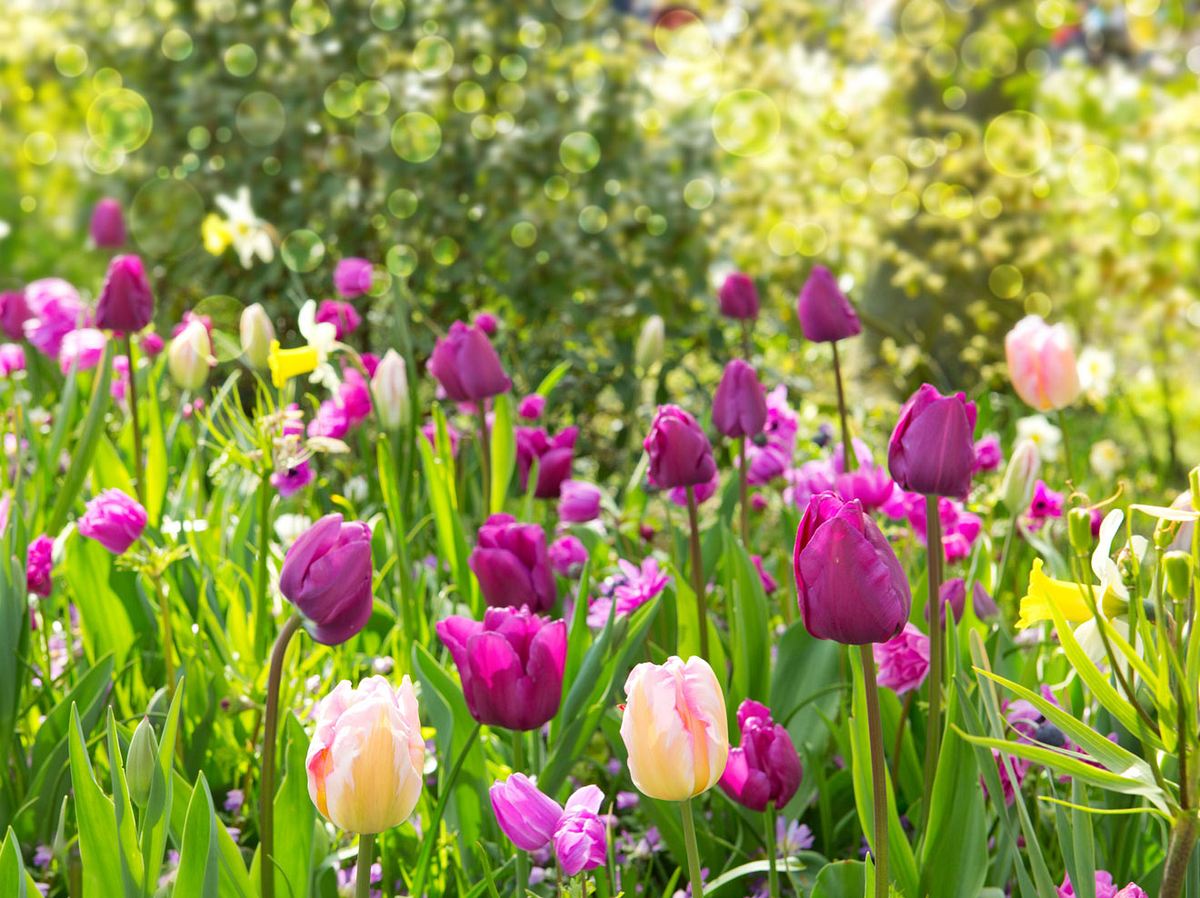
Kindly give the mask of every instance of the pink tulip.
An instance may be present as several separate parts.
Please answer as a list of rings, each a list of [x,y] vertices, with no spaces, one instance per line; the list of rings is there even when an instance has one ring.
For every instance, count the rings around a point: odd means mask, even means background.
[[[362,258],[351,257],[343,259],[336,265],[333,277],[335,288],[339,294],[346,298],[352,298],[364,294],[371,288],[373,276],[373,267],[370,261]]]
[[[85,514],[78,520],[77,525],[80,534],[99,542],[113,555],[122,555],[140,537],[147,523],[146,510],[137,502],[118,489],[109,489],[100,493],[87,503]]]
[[[1038,315],[1027,315],[1005,337],[1005,348],[1010,377],[1017,393],[1024,402],[1042,412],[1063,408],[1073,403],[1079,395],[1081,390],[1074,347],[1070,335],[1063,324],[1050,326]]]
[[[901,632],[887,642],[875,644],[873,648],[875,662],[878,668],[877,682],[881,686],[892,689],[898,696],[919,688],[926,679],[930,663],[929,637],[912,624],[907,622]]]

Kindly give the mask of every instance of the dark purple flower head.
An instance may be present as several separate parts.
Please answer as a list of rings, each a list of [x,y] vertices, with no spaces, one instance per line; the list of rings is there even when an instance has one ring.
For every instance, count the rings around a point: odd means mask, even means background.
[[[345,522],[341,514],[334,513],[321,518],[296,540],[286,553],[279,580],[280,591],[308,620],[310,633],[316,641],[330,646],[343,643],[361,631],[370,618],[373,606],[372,586],[371,529],[366,523],[355,521]]]
[[[753,367],[741,359],[734,359],[728,363],[715,393],[713,403],[713,422],[719,432],[730,438],[752,437],[763,432],[767,417],[766,395]]]
[[[522,491],[527,490],[529,474],[536,460],[538,468],[534,497],[545,499],[558,498],[561,494],[562,484],[570,477],[574,454],[574,448],[578,435],[578,427],[570,426],[551,438],[543,428],[519,427],[515,428],[519,480]]]
[[[481,328],[457,321],[452,324],[446,337],[438,340],[428,364],[430,372],[438,381],[447,397],[456,402],[476,402],[508,391],[512,385],[510,378],[506,375],[495,349]]]
[[[650,431],[644,442],[644,447],[649,456],[649,475],[652,485],[662,489],[699,485],[711,481],[717,471],[708,437],[689,413],[675,405],[664,405],[659,407]]]
[[[494,514],[479,528],[477,543],[469,558],[469,566],[476,575],[487,604],[493,607],[527,607],[536,612],[552,609],[556,599],[556,585],[549,561],[544,531],[539,525],[519,523],[509,514]]]
[[[889,443],[888,464],[891,475],[903,489],[916,493],[965,499],[969,492],[976,458],[973,437],[977,414],[974,402],[968,401],[962,392],[944,396],[932,385],[924,384],[908,401],[902,409]]]
[[[861,333],[862,327],[856,312],[848,299],[838,286],[832,273],[825,266],[816,265],[813,269],[798,298],[797,313],[805,339],[815,342],[832,342],[844,339]]]
[[[89,227],[90,234],[95,245],[100,248],[119,248],[126,243],[126,230],[121,204],[115,198],[103,198],[97,202],[93,209]]]
[[[772,801],[777,809],[787,804],[798,789],[802,776],[802,770],[798,754],[787,730],[781,725],[773,722],[769,709],[757,702],[747,699],[739,707],[737,715],[742,745],[730,749],[727,764],[719,782],[720,788],[733,799],[751,810],[764,811]]]
[[[754,281],[749,275],[739,272],[733,272],[726,277],[719,291],[719,300],[721,313],[729,318],[743,320],[752,320],[757,318],[759,311],[759,295]]]
[[[135,333],[146,327],[153,318],[154,306],[154,297],[140,257],[133,255],[122,255],[114,258],[110,264],[96,307],[96,326],[102,329],[125,333]]]

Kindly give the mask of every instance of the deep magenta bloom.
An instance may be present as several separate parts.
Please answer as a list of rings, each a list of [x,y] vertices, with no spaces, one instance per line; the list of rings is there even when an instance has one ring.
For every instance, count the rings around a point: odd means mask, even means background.
[[[308,426],[308,435],[312,437],[321,437],[333,439],[342,439],[347,435],[350,429],[350,425],[346,410],[340,403],[333,399],[327,399],[320,404],[316,413]]]
[[[656,416],[644,443],[644,447],[649,456],[649,476],[652,484],[661,489],[694,486],[713,480],[717,470],[708,437],[689,413],[674,405],[662,405],[658,409]]]
[[[373,267],[370,261],[362,258],[352,257],[340,260],[335,268],[333,279],[336,291],[345,298],[353,298],[365,293],[371,288],[373,275]]]
[[[490,337],[497,332],[499,325],[498,319],[494,314],[485,311],[477,314],[472,322]]]
[[[90,234],[95,245],[100,248],[119,248],[126,243],[126,230],[121,204],[115,198],[103,198],[94,205],[89,227]]]
[[[78,520],[77,525],[80,534],[99,542],[114,555],[122,555],[140,537],[147,523],[147,513],[139,503],[118,489],[109,489],[103,491],[87,503],[85,514]]]
[[[545,397],[535,393],[526,396],[521,399],[518,405],[518,415],[525,420],[537,420],[543,414],[546,403]]]
[[[729,318],[743,320],[752,320],[757,318],[759,311],[759,295],[754,281],[749,275],[739,272],[733,272],[726,277],[719,291],[719,300],[721,313]]]
[[[510,514],[494,514],[479,528],[477,543],[469,558],[469,566],[478,578],[485,600],[492,607],[528,607],[535,612],[546,611],[553,607],[556,597],[556,585],[549,563],[544,531],[539,525],[519,523]]]
[[[1052,490],[1044,481],[1039,479],[1036,483],[1034,491],[1027,514],[1028,521],[1031,529],[1036,530],[1040,529],[1048,520],[1062,517],[1065,499],[1063,493]]]
[[[586,481],[564,480],[561,485],[561,492],[558,507],[560,521],[571,523],[585,523],[598,517],[600,513],[601,493],[598,487]]]
[[[767,410],[765,393],[753,367],[742,359],[734,359],[727,364],[713,399],[713,422],[719,432],[730,438],[752,437],[763,432],[766,423]]]
[[[537,480],[534,493],[536,498],[547,499],[560,497],[563,482],[570,477],[578,428],[572,426],[563,429],[552,438],[542,428],[517,427],[515,431],[519,479],[522,491],[528,489],[528,480],[534,461],[538,464]]]
[[[556,539],[549,547],[548,554],[550,565],[555,572],[563,576],[573,578],[581,571],[589,556],[587,549],[577,537],[569,534]]]
[[[476,402],[508,391],[512,385],[501,364],[498,354],[482,329],[456,321],[452,325],[446,337],[438,340],[428,364],[429,370],[438,381],[448,398],[457,402]]]
[[[2,343],[0,347],[0,377],[10,377],[13,373],[25,370],[27,362],[23,346],[17,343]]]
[[[305,459],[290,467],[273,472],[270,478],[271,485],[277,490],[281,497],[287,498],[298,492],[313,481],[314,475],[308,460]]]
[[[975,461],[973,434],[977,414],[974,402],[968,401],[962,392],[944,397],[933,385],[923,384],[904,406],[889,442],[888,465],[891,475],[902,488],[916,493],[965,499],[970,490]]]
[[[328,645],[343,643],[361,631],[371,616],[373,604],[372,585],[371,530],[367,524],[357,521],[345,522],[341,514],[334,513],[321,518],[296,540],[286,553],[279,579],[279,590],[307,619],[309,632],[316,641]]]
[[[926,679],[930,663],[929,637],[910,623],[906,623],[902,631],[887,642],[875,644],[873,648],[874,659],[878,669],[877,681],[880,686],[892,689],[898,696],[918,689]]]
[[[21,340],[24,336],[24,323],[31,315],[23,290],[0,292],[0,326],[8,338],[12,340]]]
[[[966,591],[965,580],[961,577],[956,577],[947,580],[941,584],[939,591],[940,605],[944,608],[949,605],[956,623],[960,621],[965,610]],[[925,615],[928,619],[928,608]]]
[[[807,629],[816,638],[833,640],[847,645],[885,642],[900,632],[909,617],[911,597],[908,581],[889,543],[856,499],[846,502],[831,492],[812,497],[798,527],[794,553],[794,563],[799,607]]]
[[[521,731],[537,729],[549,721],[557,712],[560,704],[566,653],[566,624],[561,620],[548,621],[525,608],[488,608],[482,622],[456,616],[438,622],[436,629],[439,637],[449,650],[459,671],[467,706],[474,719],[481,723]]]
[[[754,811],[764,811],[771,802],[778,809],[787,804],[798,789],[802,776],[800,759],[788,731],[781,725],[773,722],[769,709],[755,701],[747,699],[739,707],[737,717],[741,735],[741,746],[730,748],[727,764],[719,782],[723,791],[737,802]]]
[[[96,307],[96,326],[102,329],[124,333],[135,333],[146,327],[153,318],[154,306],[154,297],[140,257],[133,255],[122,255],[114,258],[110,264]]]
[[[1131,898],[1139,894],[1146,895],[1140,888],[1132,883],[1119,893],[1111,874],[1102,870],[1096,870],[1095,875],[1095,898]],[[1059,898],[1075,898],[1076,893],[1070,881],[1069,875],[1065,875],[1064,880],[1058,891]],[[1137,891],[1128,891],[1132,888]]]
[[[75,329],[88,325],[88,313],[76,289],[66,281],[58,278],[47,278],[30,283],[24,291],[28,314],[22,325],[25,338],[45,356],[57,359],[65,335]]]
[[[316,312],[315,320],[319,323],[332,323],[335,327],[336,339],[343,340],[361,325],[361,317],[350,302],[326,299],[321,301]]]
[[[999,437],[994,434],[988,434],[975,442],[975,458],[973,472],[996,470],[1004,460]]]
[[[833,275],[826,267],[818,265],[813,268],[798,298],[797,313],[805,339],[815,342],[833,342],[860,334],[862,327],[858,317],[849,300],[838,286]]]
[[[145,355],[152,358],[158,355],[163,349],[165,344],[162,337],[155,332],[151,331],[142,335],[140,342],[140,348]]]
[[[41,534],[29,543],[27,550],[26,574],[28,591],[42,597],[48,596],[52,588],[52,572],[53,562],[52,558],[53,540],[47,535]]]

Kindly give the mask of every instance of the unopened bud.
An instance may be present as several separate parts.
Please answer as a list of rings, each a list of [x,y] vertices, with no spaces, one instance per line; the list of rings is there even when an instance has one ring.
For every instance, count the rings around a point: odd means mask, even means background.
[[[266,368],[271,344],[275,337],[274,327],[268,314],[261,304],[255,303],[243,309],[239,325],[240,341],[243,355],[247,363],[253,367],[260,369]]]
[[[154,775],[158,762],[158,748],[154,733],[148,718],[143,718],[137,727],[131,740],[126,761],[125,770],[130,797],[135,805],[144,809],[148,802]]]
[[[406,365],[402,356],[393,349],[389,349],[380,361],[371,380],[371,388],[375,402],[375,406],[383,426],[389,430],[395,430],[407,424],[411,416],[411,405]]]
[[[1001,487],[1001,497],[1008,511],[1013,515],[1026,510],[1032,496],[1041,461],[1037,446],[1032,440],[1024,439],[1014,449],[1004,475]]]
[[[642,371],[646,371],[663,360],[665,341],[665,325],[661,316],[654,315],[645,320],[639,335],[635,350],[635,366]]]
[[[1068,514],[1068,534],[1071,547],[1078,555],[1086,555],[1091,549],[1092,544],[1091,515],[1090,510],[1082,507],[1071,508]]]
[[[1166,590],[1173,600],[1179,602],[1184,601],[1190,593],[1193,561],[1191,555],[1185,552],[1176,550],[1165,553],[1162,560]]]

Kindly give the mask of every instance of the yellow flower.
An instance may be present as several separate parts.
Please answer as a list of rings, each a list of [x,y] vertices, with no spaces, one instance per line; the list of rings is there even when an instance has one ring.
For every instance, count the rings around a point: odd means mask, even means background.
[[[291,378],[314,372],[319,362],[319,354],[313,346],[307,346],[290,349],[282,349],[278,341],[272,341],[269,349],[268,364],[274,386],[281,389]]]
[[[209,213],[202,222],[202,236],[205,250],[216,257],[220,255],[232,244],[232,235],[226,221],[214,213]]]
[[[1111,590],[1101,585],[1082,585],[1076,582],[1053,579],[1043,572],[1043,561],[1039,558],[1034,560],[1030,574],[1028,590],[1020,604],[1020,617],[1016,628],[1023,629],[1038,623],[1053,620],[1052,606],[1058,609],[1067,621],[1078,623],[1092,620],[1092,614],[1085,596],[1085,591],[1100,607],[1101,612],[1107,617],[1111,617],[1119,610],[1120,600]]]

